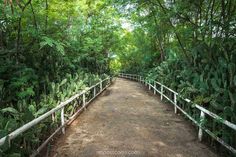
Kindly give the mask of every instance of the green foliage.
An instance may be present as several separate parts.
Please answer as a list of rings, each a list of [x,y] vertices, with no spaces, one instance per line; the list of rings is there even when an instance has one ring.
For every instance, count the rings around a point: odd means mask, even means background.
[[[15,108],[11,107],[7,107],[0,110],[0,137],[4,137],[8,134],[24,124],[43,114],[56,106],[61,102],[66,100],[70,97],[78,93],[84,89],[88,86],[95,84],[101,80],[98,75],[89,74],[81,72],[79,72],[73,76],[71,74],[67,74],[65,78],[60,82],[54,82],[50,83],[50,87],[47,93],[41,94],[39,102],[34,101],[31,99],[30,103],[25,104],[25,100],[18,102]],[[22,137],[12,141],[9,148],[6,144],[6,148],[1,147],[0,155],[4,156],[8,155],[21,154],[21,156],[28,155],[26,154],[31,154],[33,150],[37,149],[38,144],[39,145],[40,141],[45,139],[45,137],[38,136],[39,132],[42,135],[47,134],[48,129],[49,118],[45,122],[41,123],[29,131],[26,132]],[[56,121],[50,122],[51,128],[50,130],[52,130],[58,126],[58,120]],[[18,149],[23,141],[27,144],[22,147],[22,149]],[[101,75],[101,79],[107,77],[107,75]],[[58,119],[61,118],[59,114],[54,118]],[[72,111],[68,110],[67,111],[68,113]]]
[[[56,49],[54,50],[58,52],[62,55],[64,55],[64,44],[60,42],[59,42],[47,37],[42,37],[42,41],[40,43],[40,49],[41,49],[48,46],[49,48]]]
[[[145,1],[139,0],[129,0],[131,1],[120,0],[113,3],[121,8],[119,12],[129,19],[133,26],[133,30],[123,36],[123,40],[127,43],[121,51],[117,53],[120,60],[122,70],[131,73],[138,73],[145,76],[149,79],[155,79],[174,89],[186,97],[201,105],[226,119],[236,124],[236,85],[235,81],[236,69],[236,51],[235,28],[234,24],[236,12],[235,8],[236,2],[231,0],[221,1],[211,0],[213,1],[174,1],[152,0]],[[224,138],[226,142],[234,147],[236,146],[236,132],[229,129],[211,120],[207,120],[207,125],[208,129],[213,131],[218,137]],[[191,104],[182,104],[185,110],[194,117],[199,117],[196,112],[191,106]]]
[[[111,60],[110,64],[110,68],[112,71],[113,72],[115,73],[113,74],[117,74],[121,69],[121,64],[119,60],[115,59],[114,59],[112,60]]]
[[[215,0],[207,1],[174,1],[152,0],[60,0],[41,1],[37,0],[14,1],[6,0],[0,6],[3,11],[0,18],[0,137],[4,136],[11,131],[31,120],[41,115],[62,101],[88,86],[92,85],[105,77],[104,73],[115,74],[121,70],[131,73],[138,73],[159,81],[176,90],[184,96],[205,107],[217,114],[230,121],[236,123],[236,51],[235,28],[234,23],[236,16],[235,1],[229,0],[219,1]],[[39,144],[41,140],[46,138],[42,135],[59,126],[56,114],[53,123],[47,120],[35,128],[15,140],[9,148],[7,143],[0,151],[0,155],[9,156],[28,156]],[[236,134],[228,129],[220,125],[218,121],[207,120],[206,124],[209,129],[232,145],[236,146],[235,140]],[[191,105],[183,104],[189,114],[198,117]],[[73,111],[73,107],[69,107],[68,112]]]
[[[15,1],[9,1],[7,0],[0,4],[1,11],[0,18],[0,117],[0,137],[3,137],[12,131],[46,112],[54,107],[60,102],[65,100],[89,86],[93,85],[107,76],[103,73],[112,73],[109,65],[112,58],[108,57],[116,50],[115,46],[119,39],[120,28],[118,11],[112,6],[108,6],[108,2],[97,0],[93,1],[87,0],[72,0],[68,1],[64,0],[60,1],[56,0],[44,1],[35,0]],[[28,156],[37,148],[50,132],[59,126],[58,119],[59,115],[55,115],[53,123],[48,119],[25,133],[11,142],[11,147],[7,144],[0,148],[0,156]],[[67,112],[74,110],[73,105]]]

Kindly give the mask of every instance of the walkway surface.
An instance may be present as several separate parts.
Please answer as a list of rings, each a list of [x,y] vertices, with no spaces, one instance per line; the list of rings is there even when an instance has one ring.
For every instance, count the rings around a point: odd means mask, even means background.
[[[217,157],[208,147],[197,140],[197,133],[192,124],[180,115],[173,114],[173,106],[160,102],[159,97],[152,94],[142,85],[136,82],[123,79],[117,79],[114,84],[105,91],[93,102],[89,105],[88,109],[79,116],[70,126],[66,131],[66,135],[59,138],[52,148],[51,157],[127,157]]]

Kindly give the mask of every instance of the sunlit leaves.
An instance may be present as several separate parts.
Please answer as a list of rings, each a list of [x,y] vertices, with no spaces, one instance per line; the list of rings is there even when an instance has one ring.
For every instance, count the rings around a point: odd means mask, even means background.
[[[64,55],[64,44],[51,38],[44,36],[46,37],[42,37],[42,41],[40,43],[40,49],[44,48],[44,47],[48,46],[52,48],[58,52],[62,55]]]
[[[41,115],[86,87],[88,85],[92,85],[101,79],[98,75],[87,74],[91,72],[98,74],[109,72],[109,67],[110,59],[108,54],[113,53],[117,50],[116,46],[120,38],[119,15],[116,9],[105,0],[75,0],[65,1],[51,0],[41,1],[37,0],[27,1],[7,1],[9,5],[0,4],[0,8],[5,11],[1,15],[0,26],[1,35],[0,44],[0,101],[1,105],[0,112],[0,136],[3,136],[35,118]],[[27,156],[32,153],[31,151],[36,148],[44,138],[44,133],[52,130],[58,125],[56,122],[57,115],[54,115],[53,123],[46,121],[39,125],[14,141],[10,150],[7,144],[5,149],[0,148],[0,156],[16,156],[20,154],[23,156]],[[10,12],[14,9],[14,13]]]
[[[5,113],[10,113],[14,115],[14,114],[18,114],[19,113],[16,109],[11,107],[8,107],[0,110],[2,111],[0,112]]]

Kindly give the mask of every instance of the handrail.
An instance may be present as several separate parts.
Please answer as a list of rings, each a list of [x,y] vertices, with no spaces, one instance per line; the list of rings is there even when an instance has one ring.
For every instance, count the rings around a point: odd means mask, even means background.
[[[19,128],[12,132],[6,136],[0,139],[0,146],[2,145],[8,140],[10,141],[34,126],[51,115],[55,113],[56,111],[61,110],[61,126],[44,142],[37,150],[32,156],[36,156],[49,141],[55,134],[61,130],[62,130],[63,133],[65,133],[65,126],[68,122],[69,123],[75,119],[79,112],[83,110],[88,104],[102,92],[111,84],[112,80],[112,78],[110,77],[108,77],[106,78],[92,86],[85,90],[84,90],[78,94],[76,94],[65,101],[60,103],[59,105],[47,112],[35,119],[25,124]],[[83,96],[83,104],[81,108],[65,122],[64,112],[64,108],[79,97],[82,96]],[[85,94],[92,89],[94,89],[92,98],[86,102],[86,99]],[[96,88],[99,84],[99,87],[100,91],[96,91]],[[103,82],[106,82],[104,81],[108,81],[105,86],[103,86]]]
[[[131,74],[119,73],[119,77],[126,78],[130,79],[135,80],[149,86],[149,90],[153,89],[155,95],[157,91],[161,96],[161,101],[164,97],[168,100],[173,104],[174,104],[174,110],[176,114],[178,109],[179,110],[191,120],[199,127],[198,135],[198,139],[201,141],[203,137],[203,131],[204,131],[221,144],[226,148],[232,152],[232,153],[236,154],[236,149],[231,146],[228,144],[205,127],[203,123],[205,118],[205,114],[206,114],[212,118],[215,119],[219,120],[219,122],[227,126],[235,131],[236,131],[236,124],[233,123],[226,120],[212,112],[199,105],[194,103],[190,100],[183,97],[178,93],[170,88],[157,81],[148,79],[146,79],[143,77],[139,75],[134,74],[134,75]],[[185,111],[178,105],[177,104],[177,96],[186,102],[189,103],[193,104],[193,105],[196,109],[200,110],[200,123],[198,122]],[[166,89],[174,94],[174,100],[173,100],[164,94],[164,89]],[[161,87],[161,91],[159,91],[156,87],[156,85],[158,85]],[[153,84],[150,83],[153,82]]]

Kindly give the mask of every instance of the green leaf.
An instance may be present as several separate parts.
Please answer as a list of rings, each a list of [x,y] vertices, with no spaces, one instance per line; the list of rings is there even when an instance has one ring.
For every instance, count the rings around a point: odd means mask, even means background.
[[[22,99],[26,97],[34,96],[35,93],[34,92],[32,87],[27,88],[25,91],[24,91],[17,93],[17,96]]]
[[[4,113],[8,112],[14,114],[18,114],[19,112],[17,110],[12,107],[9,107],[5,108],[1,110],[3,114]]]
[[[17,119],[9,119],[6,124],[4,128],[4,130],[8,131],[8,133],[16,129],[18,125],[17,121],[15,120]]]
[[[21,154],[19,153],[13,153],[8,156],[10,157],[21,157]]]
[[[211,79],[211,84],[214,89],[214,90],[219,91],[220,89],[218,85],[217,84],[217,83],[215,79]]]
[[[1,138],[7,135],[8,132],[5,130],[0,130],[0,138]]]
[[[31,113],[35,113],[36,111],[36,110],[35,106],[31,104],[31,106],[30,104],[28,108]]]
[[[50,47],[53,47],[54,40],[50,38],[46,37],[42,37],[43,41],[41,42],[40,43],[40,49],[41,49],[47,45]]]
[[[224,107],[225,106],[213,100],[210,102],[210,103],[213,108],[220,111],[223,111]]]
[[[231,117],[235,116],[232,108],[228,106],[224,107],[224,115],[227,116]]]
[[[235,104],[236,102],[236,94],[234,94],[229,91],[228,93],[229,93],[230,100],[232,104]]]
[[[58,52],[59,52],[63,55],[65,55],[64,50],[64,48],[62,44],[58,42],[54,43],[56,44],[56,48]]]
[[[36,117],[37,117],[43,114],[47,111],[47,108],[44,107],[40,109],[33,115]]]
[[[60,86],[64,85],[67,81],[67,79],[63,79],[63,81],[61,81]]]

